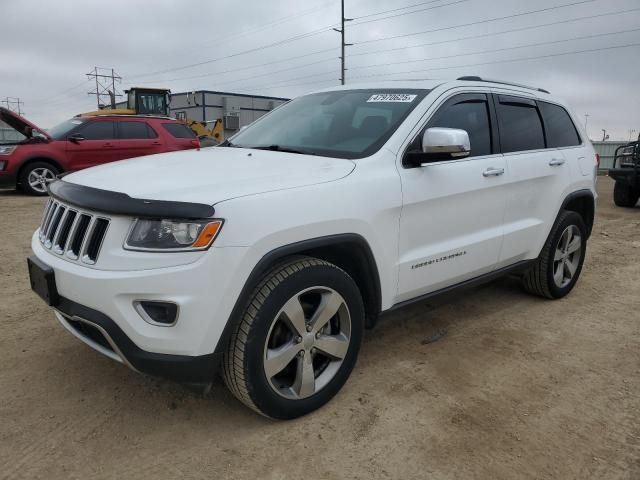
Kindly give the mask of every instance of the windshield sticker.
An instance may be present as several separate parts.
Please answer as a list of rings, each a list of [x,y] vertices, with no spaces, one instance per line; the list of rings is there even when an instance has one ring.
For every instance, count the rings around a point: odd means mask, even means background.
[[[416,94],[390,93],[386,93],[384,94],[375,94],[370,97],[367,101],[367,103],[374,102],[391,102],[410,103],[416,98]]]

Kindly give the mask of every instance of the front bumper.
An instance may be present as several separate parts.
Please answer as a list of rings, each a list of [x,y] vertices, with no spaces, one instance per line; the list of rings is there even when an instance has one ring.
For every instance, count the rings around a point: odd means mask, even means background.
[[[612,178],[617,181],[620,181],[626,183],[635,188],[640,188],[640,175],[639,170],[635,168],[630,167],[628,168],[617,168],[609,169],[608,176]]]
[[[0,188],[14,188],[16,185],[16,176],[14,173],[10,173],[5,171],[0,171]]]
[[[37,259],[53,270],[58,301],[53,307],[59,320],[70,332],[95,349],[142,372],[165,377],[182,382],[200,383],[211,379],[225,348],[225,342],[221,340],[237,298],[249,273],[245,247],[223,248],[213,247],[188,264],[138,270],[106,270],[70,261],[45,248],[40,242],[36,231],[32,239],[32,249]],[[160,326],[149,323],[137,312],[133,303],[138,300],[164,301],[179,304],[179,315],[174,326]],[[168,252],[166,261],[176,261]]]
[[[65,298],[61,296],[59,304],[55,306],[56,316],[66,329],[82,341],[99,352],[142,373],[170,379],[179,382],[200,384],[210,382],[216,374],[222,359],[222,352],[196,356],[162,354],[144,351],[135,344],[111,318],[97,311]]]

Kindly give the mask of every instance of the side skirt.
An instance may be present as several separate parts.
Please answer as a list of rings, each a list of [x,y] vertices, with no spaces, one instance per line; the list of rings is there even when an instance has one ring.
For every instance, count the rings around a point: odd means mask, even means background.
[[[381,314],[396,310],[415,303],[420,302],[438,297],[442,297],[484,284],[501,277],[526,270],[526,269],[531,266],[537,259],[521,261],[517,263],[462,282],[401,302],[395,304],[390,308]]]

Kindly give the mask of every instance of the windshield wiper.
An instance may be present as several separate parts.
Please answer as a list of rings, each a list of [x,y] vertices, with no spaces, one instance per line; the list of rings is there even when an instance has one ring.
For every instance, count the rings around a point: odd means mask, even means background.
[[[274,144],[267,146],[256,146],[250,148],[261,150],[268,150],[281,152],[298,154],[311,155],[318,155],[312,152],[299,150]]]

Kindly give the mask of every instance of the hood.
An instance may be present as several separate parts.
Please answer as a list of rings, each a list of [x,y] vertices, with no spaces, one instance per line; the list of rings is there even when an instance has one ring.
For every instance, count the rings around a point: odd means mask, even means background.
[[[233,198],[333,181],[349,175],[355,167],[355,163],[349,160],[271,151],[222,147],[213,147],[200,150],[186,150],[120,161],[80,171],[63,177],[66,182],[123,193],[135,198],[180,201],[213,204]]]
[[[36,130],[45,136],[46,138],[51,139],[51,137],[43,130],[16,113],[0,106],[0,121],[5,123],[28,139],[33,137],[33,131]]]

